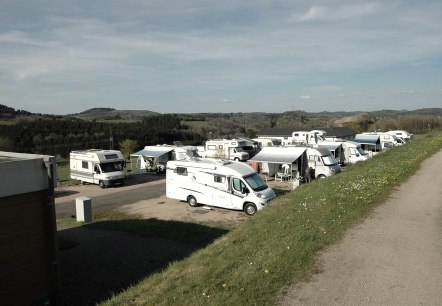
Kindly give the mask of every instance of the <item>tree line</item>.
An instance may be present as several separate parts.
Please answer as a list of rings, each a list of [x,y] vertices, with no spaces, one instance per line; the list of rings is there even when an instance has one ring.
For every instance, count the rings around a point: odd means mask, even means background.
[[[68,158],[70,151],[75,150],[95,148],[108,149],[119,149],[119,144],[128,138],[141,145],[136,149],[149,145],[168,143],[179,140],[187,144],[197,144],[203,141],[202,136],[182,125],[179,118],[171,115],[160,115],[143,118],[141,122],[131,122],[117,123],[90,121],[68,118],[41,118],[29,120],[19,120],[15,124],[1,125],[0,134],[0,150],[40,154],[57,155]]]

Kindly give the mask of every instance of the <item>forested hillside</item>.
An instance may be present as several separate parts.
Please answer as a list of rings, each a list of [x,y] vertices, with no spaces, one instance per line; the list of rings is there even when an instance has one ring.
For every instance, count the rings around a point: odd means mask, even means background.
[[[203,142],[201,136],[181,125],[180,119],[170,115],[162,115],[158,116],[146,117],[140,122],[122,123],[111,123],[73,119],[63,119],[53,118],[30,120],[21,120],[14,124],[1,125],[0,134],[0,150],[56,155],[67,157],[71,150],[94,148],[119,148],[119,143],[127,139],[135,140],[139,146],[154,144],[171,143],[176,140],[194,144]]]

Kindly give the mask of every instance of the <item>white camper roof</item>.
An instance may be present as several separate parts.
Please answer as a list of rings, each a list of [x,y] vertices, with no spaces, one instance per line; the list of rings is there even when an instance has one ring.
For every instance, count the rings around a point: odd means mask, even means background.
[[[297,160],[306,150],[306,147],[265,147],[249,161],[254,162],[265,162],[276,163],[291,164]]]
[[[197,158],[193,158],[188,160],[168,161],[167,167],[181,167],[196,168],[212,170],[218,170],[219,173],[225,175],[238,175],[244,176],[255,173],[256,171],[246,163],[239,162],[235,162],[222,159],[213,159]]]

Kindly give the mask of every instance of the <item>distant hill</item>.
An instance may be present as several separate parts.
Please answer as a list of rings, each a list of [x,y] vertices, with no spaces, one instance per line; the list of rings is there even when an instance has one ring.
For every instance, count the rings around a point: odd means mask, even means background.
[[[68,117],[72,117],[81,119],[86,120],[124,120],[140,120],[144,117],[147,117],[156,115],[160,115],[160,113],[150,111],[146,110],[117,110],[113,108],[93,108],[82,112],[74,114],[66,115]]]

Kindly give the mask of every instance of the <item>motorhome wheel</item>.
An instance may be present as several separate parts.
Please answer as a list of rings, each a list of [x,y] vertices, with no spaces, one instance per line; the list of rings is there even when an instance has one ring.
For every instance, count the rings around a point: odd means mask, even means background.
[[[196,207],[198,204],[196,198],[192,196],[189,196],[187,199],[188,204],[192,207]]]
[[[248,215],[254,215],[256,213],[257,209],[255,205],[256,204],[251,203],[247,203],[244,208],[245,213]]]
[[[99,181],[99,187],[103,189],[106,187],[106,186],[103,181]]]
[[[318,176],[318,179],[321,179],[326,178],[326,175],[322,174]]]
[[[236,157],[235,156],[234,161],[239,161],[239,159],[240,158]]]

